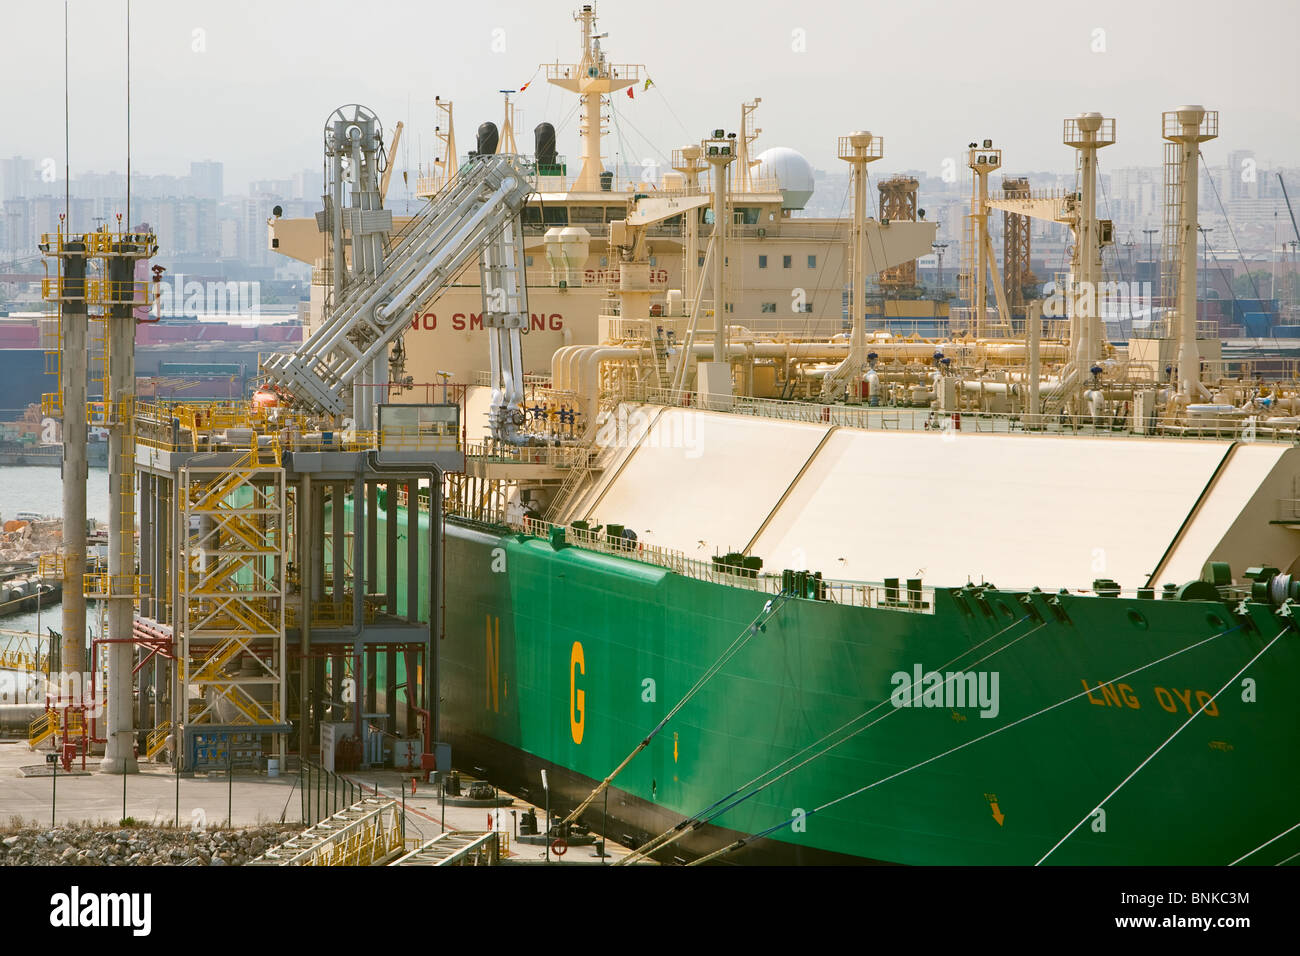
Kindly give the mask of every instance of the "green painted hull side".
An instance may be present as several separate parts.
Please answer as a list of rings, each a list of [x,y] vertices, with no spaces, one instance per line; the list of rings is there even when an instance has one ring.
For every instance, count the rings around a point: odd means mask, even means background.
[[[1289,623],[1268,607],[1251,605],[1245,618],[1216,603],[1061,597],[1065,621],[1054,615],[1046,595],[1034,595],[1035,620],[1010,593],[995,594],[986,613],[975,600],[938,589],[933,615],[790,599],[667,725],[617,779],[615,790],[671,819],[696,813],[847,724],[856,734],[711,822],[728,830],[751,835],[781,826],[752,850],[781,843],[872,860],[912,864],[1033,864],[1078,826],[1046,860],[1058,864],[1228,864],[1296,823],[1300,774],[1294,755],[1300,745],[1300,639],[1292,628],[1238,679],[1231,678]],[[765,594],[685,578],[656,567],[517,535],[492,533],[447,522],[447,620],[440,652],[443,732],[466,767],[478,742],[493,741],[584,777],[600,780],[618,765],[762,611]],[[894,707],[892,674],[925,670],[998,672],[999,713],[986,718],[974,707]],[[1293,832],[1244,862],[1273,864],[1300,851],[1300,832]],[[1214,705],[1169,739],[1206,698],[1230,683]],[[581,645],[582,667],[572,666],[575,644]],[[626,800],[610,800],[611,818]],[[1091,814],[1104,801],[1104,821]]]

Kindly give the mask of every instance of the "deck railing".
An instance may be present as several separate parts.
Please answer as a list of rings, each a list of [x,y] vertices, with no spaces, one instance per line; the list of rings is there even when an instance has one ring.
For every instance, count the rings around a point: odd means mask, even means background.
[[[618,396],[621,401],[775,419],[874,430],[917,431],[941,431],[953,436],[972,433],[1032,433],[1086,437],[1157,437],[1217,440],[1300,442],[1300,420],[1287,417],[1272,419],[1240,413],[1228,416],[1194,416],[1178,422],[1152,417],[1136,425],[1129,417],[1102,415],[994,413],[984,412],[937,412],[925,407],[880,406],[831,404],[738,396],[710,396],[697,392],[635,386],[626,387]]]
[[[507,527],[538,538],[551,538],[552,529],[563,529],[565,543],[586,550],[628,559],[655,566],[699,581],[747,589],[775,596],[790,593],[790,573],[770,573],[691,557],[680,551],[611,535],[600,529],[558,525],[525,516],[512,518],[498,511],[478,520]],[[821,578],[809,572],[799,572],[808,582],[805,596],[830,603],[856,607],[880,608],[933,614],[934,588],[921,585],[912,588],[887,583],[843,581]]]

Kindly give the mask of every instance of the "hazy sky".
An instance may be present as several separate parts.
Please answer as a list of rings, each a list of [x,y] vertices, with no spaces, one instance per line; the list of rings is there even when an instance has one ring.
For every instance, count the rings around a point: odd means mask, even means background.
[[[918,168],[939,174],[944,157],[959,157],[968,141],[990,137],[1003,148],[1007,171],[1072,168],[1072,151],[1060,144],[1062,118],[1089,109],[1115,117],[1119,142],[1102,153],[1102,168],[1160,163],[1160,111],[1191,101],[1220,111],[1222,136],[1204,148],[1209,163],[1222,163],[1230,149],[1253,149],[1260,161],[1300,164],[1299,65],[1300,5],[1293,0],[1101,0],[1086,5],[1009,0],[997,4],[926,0],[874,4],[865,0],[604,1],[598,5],[606,51],[615,62],[644,63],[655,88],[614,99],[625,143],[607,137],[605,153],[640,162],[719,128],[736,129],[741,101],[759,95],[760,146],[793,145],[822,168],[835,168],[835,137],[861,127],[885,136],[886,158],[875,170]],[[576,60],[578,34],[573,1],[448,3],[426,0],[132,0],[132,146],[135,171],[185,174],[192,158],[224,161],[227,191],[243,191],[248,181],[320,166],[321,125],[334,107],[356,101],[375,109],[388,130],[400,119],[408,123],[398,163],[433,157],[434,94],[455,100],[459,150],[467,152],[479,121],[501,121],[500,90],[535,81],[518,99],[520,150],[532,152],[532,126],[546,118],[557,125],[560,153],[578,156],[574,98],[534,77],[539,62]],[[58,0],[0,0],[7,41],[0,69],[5,91],[0,156],[64,157],[63,3]],[[70,0],[72,171],[125,168],[125,0]]]

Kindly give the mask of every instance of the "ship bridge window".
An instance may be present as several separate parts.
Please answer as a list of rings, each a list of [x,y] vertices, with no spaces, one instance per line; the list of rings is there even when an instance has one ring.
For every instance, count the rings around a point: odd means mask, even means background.
[[[743,225],[757,224],[760,220],[760,207],[738,207],[733,213],[733,220],[734,224]]]
[[[542,211],[540,207],[533,205],[526,205],[522,211],[521,216],[521,220],[524,225],[535,224],[540,224],[542,221]]]
[[[678,214],[663,221],[662,226],[666,228],[674,228],[681,227],[683,223],[682,214]]]
[[[626,207],[604,207],[605,221],[610,222],[620,220],[625,220],[627,217],[627,211]]]
[[[561,206],[547,206],[542,209],[543,215],[543,223],[547,225],[567,225],[569,221],[569,208]]]
[[[597,223],[602,222],[602,211],[601,207],[575,206],[571,209],[570,221],[574,222]]]

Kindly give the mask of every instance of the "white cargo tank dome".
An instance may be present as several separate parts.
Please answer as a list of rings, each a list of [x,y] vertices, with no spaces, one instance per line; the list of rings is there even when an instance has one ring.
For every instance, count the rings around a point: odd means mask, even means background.
[[[783,147],[773,147],[760,154],[757,158],[759,164],[755,174],[761,178],[771,177],[777,180],[784,197],[782,208],[789,210],[802,210],[814,193],[814,178],[813,167],[804,155],[794,149]]]

